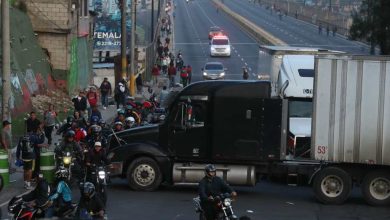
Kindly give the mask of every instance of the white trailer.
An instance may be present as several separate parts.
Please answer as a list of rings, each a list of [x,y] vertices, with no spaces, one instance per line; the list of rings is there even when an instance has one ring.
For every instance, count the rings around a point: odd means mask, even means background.
[[[311,152],[312,161],[319,161],[322,165],[313,175],[313,186],[317,198],[324,203],[343,203],[348,197],[354,182],[360,185],[365,199],[369,204],[376,205],[390,204],[390,87],[390,57],[376,56],[361,56],[330,55],[316,57],[315,64]]]

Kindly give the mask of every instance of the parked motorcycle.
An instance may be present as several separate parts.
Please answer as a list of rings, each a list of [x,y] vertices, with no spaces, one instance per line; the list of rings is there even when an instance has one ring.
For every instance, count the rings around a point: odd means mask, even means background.
[[[232,206],[232,201],[233,201],[230,194],[229,193],[225,193],[218,196],[214,197],[214,204],[216,205],[218,212],[216,220],[238,220],[238,218],[234,213]],[[204,212],[201,206],[201,202],[200,197],[197,197],[193,199],[193,201],[195,205],[195,211],[200,214],[199,215],[199,219],[201,220],[205,220]]]

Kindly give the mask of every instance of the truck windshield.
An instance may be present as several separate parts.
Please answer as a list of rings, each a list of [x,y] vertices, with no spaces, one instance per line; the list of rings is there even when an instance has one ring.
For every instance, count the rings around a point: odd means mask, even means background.
[[[227,39],[214,39],[212,43],[214,45],[228,45],[229,43]]]
[[[312,99],[308,100],[290,100],[289,103],[289,117],[307,118],[311,118],[312,116],[313,107],[312,104]]]

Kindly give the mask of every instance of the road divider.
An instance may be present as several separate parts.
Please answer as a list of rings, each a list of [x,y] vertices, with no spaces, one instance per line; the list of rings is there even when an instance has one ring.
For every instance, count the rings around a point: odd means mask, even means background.
[[[259,44],[276,45],[280,46],[287,45],[286,43],[253,23],[237,13],[233,11],[225,5],[219,0],[212,0],[216,5],[217,7],[223,11],[229,16],[236,22],[239,24],[242,29],[256,40]]]

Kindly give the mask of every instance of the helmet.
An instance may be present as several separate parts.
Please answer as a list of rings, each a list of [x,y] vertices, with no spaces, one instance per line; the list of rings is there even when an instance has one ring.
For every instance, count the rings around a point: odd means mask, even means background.
[[[151,108],[152,106],[151,102],[147,101],[143,102],[143,107],[146,108]]]
[[[209,164],[205,166],[205,171],[208,176],[210,172],[216,172],[216,168],[213,164]]]
[[[92,116],[91,119],[91,123],[93,124],[97,124],[99,120],[99,117],[97,116]]]
[[[99,125],[102,127],[103,127],[107,124],[106,123],[104,119],[100,119],[99,121]]]
[[[74,117],[72,116],[68,116],[67,119],[67,123],[70,124],[74,121]]]
[[[75,136],[75,132],[72,130],[68,130],[65,135],[65,137],[68,137],[66,138],[70,137],[74,137]]]
[[[67,170],[68,169],[60,168],[56,171],[55,175],[57,179],[67,179],[69,175],[69,174]]]
[[[128,124],[132,126],[135,122],[135,121],[134,117],[127,117],[125,120],[126,124]]]
[[[114,125],[119,125],[123,126],[123,123],[121,121],[117,121],[117,123],[116,121]]]
[[[125,113],[126,112],[122,109],[119,109],[117,114],[120,115],[122,114],[123,116]]]
[[[94,143],[95,148],[96,146],[100,146],[101,148],[102,144],[100,141],[98,141]]]
[[[93,183],[89,182],[85,182],[83,186],[83,190],[82,190],[84,195],[89,196],[87,197],[92,197],[95,192],[95,187]]]
[[[98,125],[92,125],[91,128],[93,134],[97,134],[101,132],[102,130],[102,128]]]

